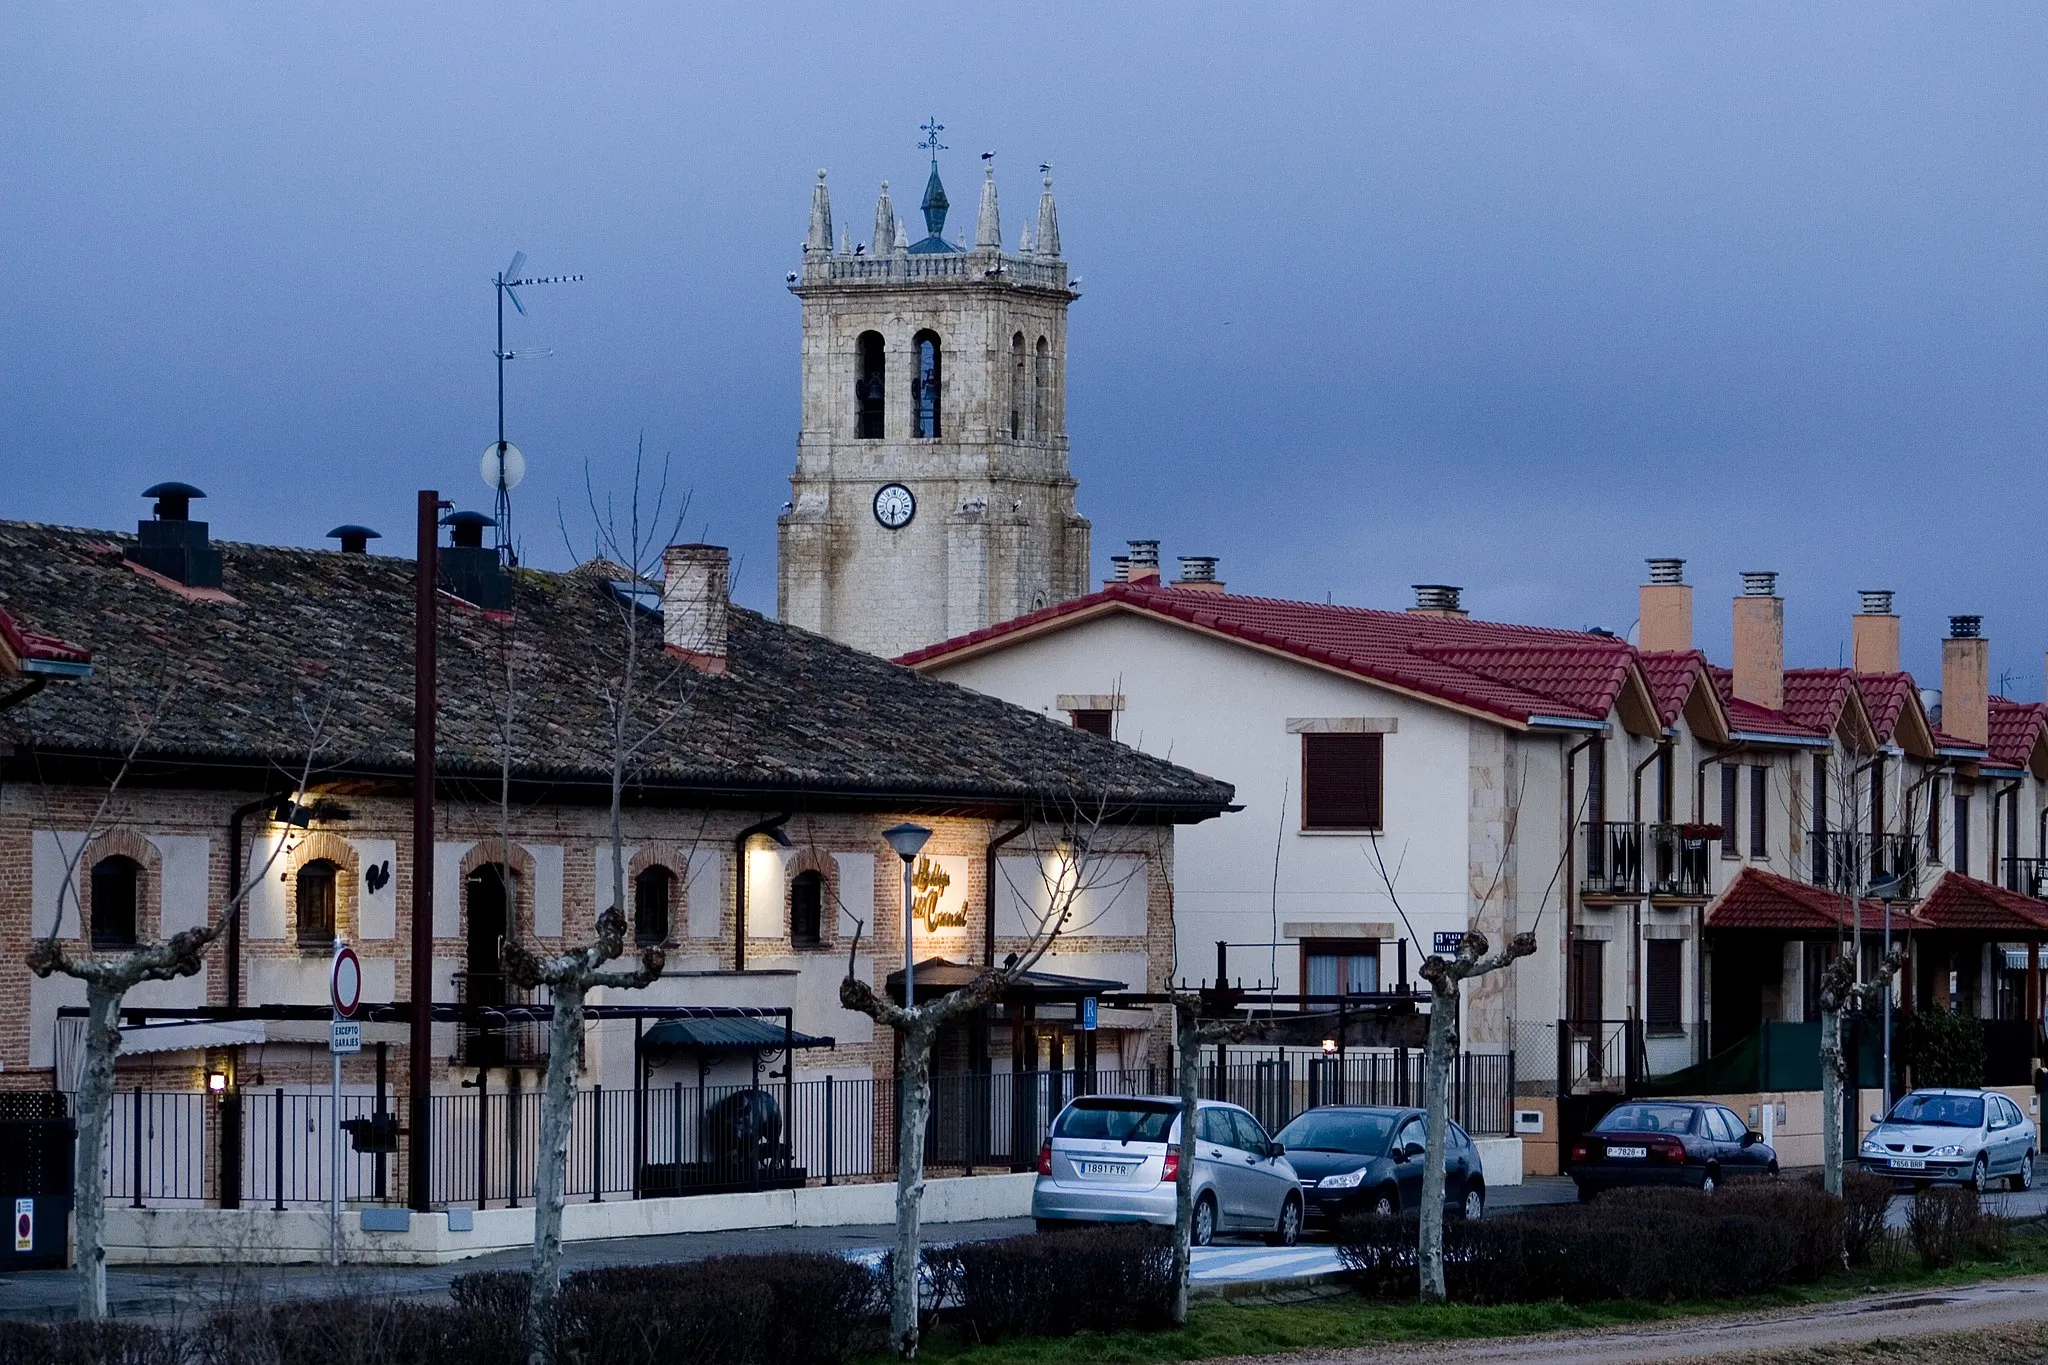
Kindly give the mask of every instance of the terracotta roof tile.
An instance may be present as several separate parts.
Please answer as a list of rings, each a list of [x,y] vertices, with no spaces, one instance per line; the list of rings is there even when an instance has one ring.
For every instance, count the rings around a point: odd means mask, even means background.
[[[2048,903],[1950,870],[1944,874],[1918,908],[1918,914],[1937,928],[1974,931],[2031,933],[2048,932]]]
[[[1292,655],[1381,683],[1521,723],[1542,715],[1604,721],[1633,667],[1634,649],[1618,638],[1572,631],[1226,594],[1116,584],[1094,593],[907,654],[898,662],[917,667],[1000,638],[1084,614],[1122,609],[1182,623]]]
[[[1916,682],[1908,672],[1890,673],[1856,673],[1853,677],[1879,743],[1890,743],[1899,721],[1915,698],[1917,690]]]
[[[55,636],[29,629],[21,624],[6,610],[0,608],[0,642],[17,659],[80,664],[89,663],[93,657],[90,650]]]
[[[1711,665],[1709,671],[1719,695],[1728,713],[1731,731],[1770,736],[1809,739],[1830,737],[1831,727],[1818,728],[1798,722],[1784,711],[1775,711],[1734,696],[1732,669]]]
[[[2044,726],[2048,726],[2048,704],[2015,702],[1995,695],[1989,699],[1989,741],[1987,747],[1992,759],[2015,768],[2027,767],[2041,738]]]
[[[1854,918],[1850,904],[1843,895],[1754,867],[1745,867],[1707,910],[1706,927],[1714,930],[1753,929],[1798,932],[1835,932],[1852,925]],[[1922,919],[1895,906],[1891,913],[1894,929],[1921,929],[1929,927]],[[1881,901],[1863,901],[1863,923],[1866,928],[1880,924],[1885,910]]]
[[[1708,666],[1704,652],[1694,651],[1640,652],[1638,657],[1662,723],[1668,725],[1675,722],[1691,694],[1698,673]]]

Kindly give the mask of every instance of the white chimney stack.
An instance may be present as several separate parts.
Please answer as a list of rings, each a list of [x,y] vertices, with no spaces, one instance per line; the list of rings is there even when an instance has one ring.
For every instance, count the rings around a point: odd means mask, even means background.
[[[663,639],[666,647],[706,674],[726,672],[729,595],[729,550],[725,547],[701,544],[671,545],[663,552]]]

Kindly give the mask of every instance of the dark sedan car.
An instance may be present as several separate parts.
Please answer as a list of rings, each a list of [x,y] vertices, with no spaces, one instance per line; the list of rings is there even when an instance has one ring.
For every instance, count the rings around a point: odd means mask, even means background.
[[[1572,1174],[1582,1199],[1590,1199],[1604,1189],[1627,1185],[1684,1184],[1711,1191],[1728,1178],[1743,1175],[1777,1175],[1777,1153],[1725,1106],[1699,1101],[1628,1101],[1609,1111],[1587,1135],[1572,1145]]]
[[[1276,1135],[1300,1178],[1306,1218],[1327,1223],[1358,1213],[1390,1214],[1419,1207],[1425,1165],[1426,1113],[1415,1109],[1369,1106],[1325,1106],[1302,1113]],[[1478,1219],[1484,1210],[1485,1190],[1481,1158],[1470,1138],[1454,1121],[1447,1125],[1445,1202],[1451,1212]]]

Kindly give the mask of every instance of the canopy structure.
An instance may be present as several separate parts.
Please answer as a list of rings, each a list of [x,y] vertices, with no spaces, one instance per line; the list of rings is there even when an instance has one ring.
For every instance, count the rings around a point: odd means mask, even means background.
[[[776,1020],[754,1017],[667,1018],[649,1028],[642,1037],[642,1047],[653,1051],[693,1050],[702,1053],[736,1053],[774,1051],[789,1046],[799,1050],[835,1047],[835,1039],[787,1030]]]
[[[1127,990],[1127,983],[1109,979],[1078,977],[1038,971],[1025,971],[1003,992],[1003,1000],[1035,1003],[1072,1002]],[[935,957],[914,964],[914,982],[919,1000],[965,988],[983,974],[983,968]],[[884,986],[891,998],[901,1001],[905,974],[901,969],[888,975]]]

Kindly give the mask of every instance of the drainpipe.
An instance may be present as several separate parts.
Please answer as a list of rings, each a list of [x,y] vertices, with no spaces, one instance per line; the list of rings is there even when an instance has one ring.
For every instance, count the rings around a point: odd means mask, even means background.
[[[996,937],[995,922],[997,855],[1000,849],[1031,828],[1032,820],[1026,817],[1013,827],[991,838],[985,849],[984,896],[985,933],[984,954],[985,966],[992,969],[996,966]]]
[[[1566,839],[1565,862],[1565,887],[1562,901],[1564,1001],[1559,1018],[1570,1019],[1571,954],[1573,915],[1577,892],[1576,883],[1576,838],[1579,825],[1575,778],[1575,758],[1595,742],[1596,737],[1588,737],[1566,751],[1564,760]],[[1569,1076],[1560,1076],[1560,1095],[1569,1089]]]
[[[780,833],[783,826],[793,817],[788,812],[748,825],[734,836],[735,864],[734,886],[735,924],[735,972],[745,971],[747,896],[747,846],[751,838],[758,834],[773,834],[783,846],[788,846],[787,836]]]
[[[1641,777],[1644,770],[1672,745],[1672,739],[1661,736],[1644,760],[1633,767],[1631,774],[1631,822],[1636,831],[1638,876],[1642,874],[1649,842],[1645,837],[1642,813]],[[1643,896],[1648,892],[1640,889],[1632,904],[1633,927],[1630,949],[1630,1018],[1632,1022],[1641,1018],[1643,982],[1642,963]],[[1631,1037],[1630,1046],[1634,1048],[1635,1042]]]
[[[2012,849],[2005,848],[2003,835],[2004,827],[1998,816],[2001,803],[2011,802],[2016,817],[2017,811],[2017,796],[2024,779],[2015,779],[2002,790],[1994,792],[1991,837],[1994,850],[1991,881],[1997,885],[1999,881],[1998,863],[2001,857],[2008,860],[2016,859],[2017,836],[2011,841],[2016,847]],[[2008,878],[2008,882],[2016,879],[2016,875]]]

